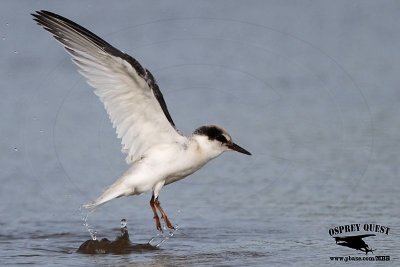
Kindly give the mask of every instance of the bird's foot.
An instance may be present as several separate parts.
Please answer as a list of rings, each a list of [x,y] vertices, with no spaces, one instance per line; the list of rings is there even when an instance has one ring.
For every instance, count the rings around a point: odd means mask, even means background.
[[[164,216],[163,214],[162,218],[166,224],[166,226],[170,229],[175,230],[175,228],[169,220],[167,216],[166,215]]]

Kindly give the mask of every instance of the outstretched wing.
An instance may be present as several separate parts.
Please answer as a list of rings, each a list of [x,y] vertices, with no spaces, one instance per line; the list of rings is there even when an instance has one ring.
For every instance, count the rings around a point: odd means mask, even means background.
[[[363,238],[373,236],[377,236],[374,234],[365,234],[363,235],[348,236],[340,237],[334,237],[336,241],[343,241],[348,242],[361,241],[362,239]]]
[[[141,66],[139,62],[127,54],[120,51],[91,32],[77,24],[61,16],[48,11],[41,10],[32,15],[34,20],[57,39],[72,57],[74,63],[80,68],[79,72],[87,79],[88,84],[94,88],[94,92],[103,103],[117,133],[118,137],[122,139],[122,151],[128,154],[126,161],[130,163],[140,159],[145,151],[149,148],[160,143],[177,142],[181,141],[183,137],[179,134],[169,113],[162,94],[155,80],[150,72]]]
[[[362,235],[351,236],[348,238],[360,239],[360,240],[366,237],[377,236],[374,234],[366,234]]]

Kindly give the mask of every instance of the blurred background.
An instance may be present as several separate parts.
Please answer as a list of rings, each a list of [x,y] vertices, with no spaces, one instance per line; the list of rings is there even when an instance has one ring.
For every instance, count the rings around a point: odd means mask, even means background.
[[[399,231],[399,129],[400,125],[399,56],[400,35],[398,31],[400,3],[395,1],[119,1],[112,4],[108,1],[9,1],[0,3],[0,81],[2,94],[0,101],[0,254],[6,264],[37,263],[82,265],[95,264],[126,265],[138,263],[151,266],[216,264],[225,265],[306,265],[311,260],[320,266],[330,265],[329,256],[358,255],[356,251],[335,245],[327,230],[334,226],[351,223],[376,223],[392,228],[388,236],[378,235],[367,242],[382,255],[391,255],[393,264],[398,259]],[[64,16],[89,29],[116,47],[134,57],[155,75],[177,127],[187,134],[203,124],[217,124],[225,127],[237,143],[252,152],[252,157],[227,152],[187,179],[163,188],[160,199],[172,222],[180,226],[174,237],[163,244],[162,250],[138,256],[87,258],[74,253],[78,245],[90,237],[82,223],[83,214],[79,207],[95,198],[127,168],[118,140],[102,104],[79,74],[60,44],[32,20],[30,13],[42,8]],[[90,215],[89,223],[101,236],[112,238],[121,218],[127,218],[133,241],[144,243],[157,234],[148,202],[151,194],[115,200]]]

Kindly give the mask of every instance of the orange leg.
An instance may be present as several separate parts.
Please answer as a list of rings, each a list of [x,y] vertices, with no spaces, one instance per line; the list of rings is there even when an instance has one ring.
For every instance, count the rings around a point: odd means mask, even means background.
[[[156,224],[157,230],[161,231],[162,233],[162,229],[160,221],[158,215],[156,211],[156,204],[155,204],[156,202],[154,196],[155,195],[153,195],[150,201],[150,205],[154,214],[154,219],[156,220]]]
[[[158,197],[157,197],[154,202],[155,206],[156,207],[157,207],[160,212],[162,216],[162,218],[166,224],[168,228],[175,230],[173,229],[175,229],[171,222],[169,220],[166,213],[164,212],[158,199]]]

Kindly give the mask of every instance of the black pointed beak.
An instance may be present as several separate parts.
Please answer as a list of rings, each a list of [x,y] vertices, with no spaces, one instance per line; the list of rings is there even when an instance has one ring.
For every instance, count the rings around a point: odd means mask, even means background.
[[[251,155],[251,153],[246,150],[238,145],[232,142],[231,142],[227,144],[228,148],[232,149],[233,150],[247,155]]]

